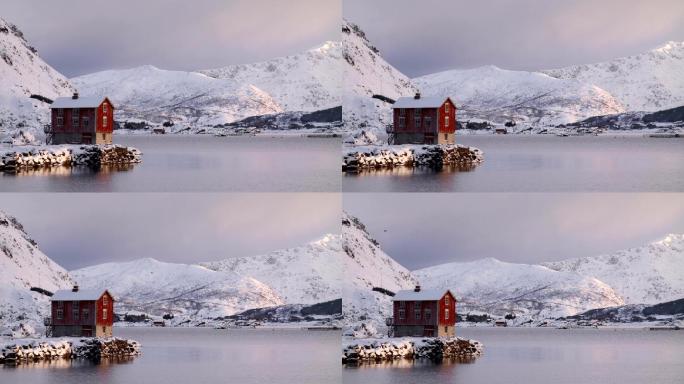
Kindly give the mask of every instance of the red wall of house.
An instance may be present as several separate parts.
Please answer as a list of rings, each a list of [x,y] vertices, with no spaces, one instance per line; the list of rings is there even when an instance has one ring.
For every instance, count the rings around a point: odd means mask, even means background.
[[[79,301],[79,309],[77,318],[74,317],[73,312],[73,301],[63,301],[63,318],[60,320],[57,315],[58,306],[58,302],[52,302],[52,320],[54,325],[90,325],[94,324],[95,310],[96,306],[94,301]],[[87,319],[83,318],[84,309],[89,309],[89,315]]]
[[[456,106],[452,103],[450,99],[447,99],[445,103],[439,108],[439,133],[454,133],[456,129]],[[449,117],[449,124],[445,126],[445,121],[444,117],[448,115]],[[446,113],[446,105],[449,104],[449,111],[450,112]]]
[[[404,301],[406,313],[405,319],[400,319],[399,313],[401,306],[400,301],[396,301],[393,308],[394,312],[394,325],[436,325],[438,320],[437,307],[438,309],[437,301]],[[414,310],[417,304],[420,309],[421,316],[420,319],[416,319]],[[426,309],[430,309],[431,313],[430,319],[426,319]]]
[[[447,325],[451,326],[455,325],[456,321],[456,300],[451,293],[447,292],[442,298],[439,302],[440,312],[439,321],[439,325]],[[449,310],[449,319],[446,318],[446,311],[447,307]]]
[[[63,108],[63,123],[60,127],[58,123],[58,110],[53,108],[51,118],[53,131],[57,133],[82,133],[93,132],[95,131],[96,117],[95,108],[81,108],[78,113],[79,121],[79,126],[73,126],[72,119],[75,111],[69,108]],[[90,121],[88,126],[83,126],[82,121],[83,117],[88,117]]]
[[[404,116],[406,124],[402,128],[399,122],[401,115],[400,109],[398,108],[393,110],[394,118],[393,116],[394,125],[393,125],[396,132],[409,133],[417,133],[436,132],[437,122],[438,124],[437,113],[437,108],[422,108],[420,114],[422,123],[420,127],[416,127],[415,122],[416,110],[411,108],[404,108],[405,114]],[[429,126],[425,123],[426,116],[431,118],[431,122]]]
[[[96,132],[101,133],[109,133],[113,132],[114,120],[113,115],[114,117],[113,111],[114,109],[111,103],[108,99],[105,99],[101,105],[97,109],[97,123],[98,121]],[[107,118],[107,126],[104,125],[104,119],[105,115]],[[105,113],[103,108],[104,104],[107,104],[106,113]]]
[[[97,302],[97,314],[98,312],[97,321],[97,325],[113,325],[113,300],[110,294],[106,292],[100,298]],[[105,318],[104,309],[107,309],[107,317]]]

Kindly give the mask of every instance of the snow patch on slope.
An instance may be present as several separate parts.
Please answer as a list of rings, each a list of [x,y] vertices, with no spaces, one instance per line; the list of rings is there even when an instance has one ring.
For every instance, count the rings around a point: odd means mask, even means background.
[[[251,276],[268,285],[281,296],[286,304],[314,304],[341,298],[341,288],[342,272],[339,267],[340,255],[342,251],[339,235],[328,235],[320,240],[312,242],[303,246],[271,252],[264,255],[232,258],[220,261],[201,263],[201,265],[215,271],[235,273],[244,276]]]
[[[249,309],[273,306],[284,304],[282,299],[273,289],[253,278],[241,276],[232,272],[217,272],[198,265],[190,265],[161,262],[151,258],[147,258],[126,262],[107,263],[75,270],[70,273],[81,286],[91,288],[108,289],[118,298],[116,312],[137,311],[159,316],[168,313],[187,318],[213,318],[230,315]]]
[[[501,69],[495,66],[486,66],[477,68],[464,70],[449,70],[412,79],[425,95],[435,95],[452,98],[457,104],[459,121],[467,120],[472,118],[488,120],[497,123],[504,123],[512,120],[537,125],[554,125],[572,122],[592,116],[623,112],[622,104],[609,93],[597,86],[572,79],[568,80],[555,78],[539,72],[514,71]]]
[[[379,331],[383,333],[385,319],[391,315],[391,296],[373,290],[373,288],[381,288],[394,292],[404,289],[411,289],[416,285],[417,281],[409,270],[402,266],[385,253],[380,247],[379,243],[368,233],[364,225],[356,218],[343,212],[342,225],[342,242],[344,251],[342,267],[344,272],[343,291],[343,311],[347,332],[359,337],[372,335]]]
[[[83,95],[96,96],[108,96],[115,106],[116,120],[141,120],[157,123],[172,121],[192,125],[200,125],[204,126],[228,123],[250,116],[283,112],[282,107],[266,92],[250,84],[242,84],[232,80],[217,79],[195,72],[173,71],[160,69],[150,65],[123,70],[109,70],[72,78],[72,82]]]
[[[372,98],[375,93],[395,100],[402,96],[413,96],[417,90],[410,79],[383,59],[379,50],[370,43],[365,34],[357,25],[344,20],[342,26],[342,37],[343,57],[345,61],[343,65],[343,88],[342,99],[344,124],[351,135],[348,141],[358,144],[371,144],[375,141],[386,141],[385,126],[391,122],[391,104]]]
[[[684,42],[677,42],[671,41],[653,50],[640,54],[614,59],[609,61],[591,64],[578,65],[557,69],[550,69],[541,72],[560,79],[572,79],[587,83],[594,84],[606,90],[616,97],[625,107],[629,111],[655,111],[684,105]]]
[[[439,265],[414,271],[415,275],[425,288],[449,289],[457,296],[460,312],[474,310],[500,315],[511,313],[521,314],[539,318],[552,318],[571,315],[593,308],[621,305],[625,303],[610,286],[595,278],[582,276],[571,272],[558,272],[543,266],[508,263],[491,258],[469,262],[456,262]]]
[[[0,333],[5,334],[8,328],[15,331],[21,328],[20,324],[24,324],[27,329],[42,327],[42,318],[49,314],[49,300],[48,296],[29,290],[33,287],[41,288],[50,292],[71,287],[74,283],[65,270],[45,255],[38,247],[35,241],[28,236],[23,227],[15,218],[0,211]]]
[[[0,141],[11,140],[18,144],[22,143],[39,141],[43,136],[43,125],[49,123],[49,105],[40,101],[30,98],[30,94],[38,94],[53,100],[60,96],[70,96],[74,89],[66,78],[42,60],[38,55],[36,50],[25,39],[22,32],[14,25],[0,18]]]
[[[341,77],[342,51],[340,41],[328,41],[320,46],[300,54],[277,58],[263,62],[247,64],[233,65],[215,69],[198,71],[213,78],[230,80],[240,84],[252,84],[270,94],[273,99],[286,111],[314,111],[340,106],[342,89]]]
[[[576,273],[585,276],[593,276],[609,284],[624,300],[626,304],[654,304],[684,298],[684,234],[670,234],[661,240],[641,247],[632,248],[604,255],[584,257],[555,262],[543,263],[553,270]]]

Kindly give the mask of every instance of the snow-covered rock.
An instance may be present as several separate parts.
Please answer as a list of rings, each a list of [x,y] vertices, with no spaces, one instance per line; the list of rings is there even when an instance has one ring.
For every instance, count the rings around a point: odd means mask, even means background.
[[[456,145],[392,145],[374,146],[350,146],[344,148],[342,170],[346,172],[355,172],[365,169],[372,169],[389,168],[401,166],[416,167],[428,167],[434,169],[441,169],[445,166],[452,166],[457,165],[465,167],[473,167],[483,161],[483,153],[479,148]]]
[[[610,285],[624,300],[628,304],[652,304],[684,298],[684,234],[670,234],[663,239],[641,247],[632,248],[608,254],[544,263],[546,267],[559,271],[575,273],[585,276],[593,276]]]
[[[449,70],[412,79],[423,94],[451,97],[458,106],[457,119],[462,122],[472,119],[482,119],[502,124],[509,121],[523,122],[532,125],[554,125],[572,122],[592,116],[624,112],[620,102],[608,92],[589,82],[583,82],[573,79],[558,79],[539,72],[514,71],[501,69],[495,66],[486,66],[477,68],[462,70]]]
[[[415,276],[425,288],[449,289],[457,296],[459,312],[477,310],[497,315],[511,313],[534,316],[538,318],[551,318],[570,315],[590,309],[624,304],[622,298],[607,284],[593,277],[587,277],[571,272],[561,272],[539,265],[508,263],[490,258],[475,261],[447,263],[414,271]]]
[[[417,282],[410,271],[395,261],[382,250],[379,243],[367,232],[365,226],[355,217],[344,213],[342,220],[342,246],[345,253],[343,259],[342,268],[344,272],[343,289],[343,309],[346,327],[345,333],[360,337],[374,336],[385,332],[385,318],[389,317],[391,312],[391,297],[381,291],[372,289],[379,288],[392,292],[413,288]]]
[[[266,92],[286,111],[315,111],[339,106],[342,89],[341,78],[342,51],[340,41],[328,41],[320,46],[300,54],[277,58],[262,62],[246,64],[232,65],[220,68],[198,71],[213,78],[231,80],[239,84],[251,84]]]
[[[444,359],[458,358],[463,359],[473,359],[478,357],[482,354],[484,346],[479,341],[459,338],[428,338],[407,337],[403,338],[381,339],[356,339],[351,341],[343,342],[342,364],[372,363],[384,361],[391,361],[401,359],[429,359],[433,361],[440,361]]]
[[[147,258],[126,262],[118,262],[106,263],[71,271],[73,278],[83,287],[107,289],[117,297],[116,311],[138,311],[154,315],[173,314],[177,319],[190,318],[212,318],[230,315],[249,309],[273,306],[284,304],[283,300],[273,289],[253,278],[241,276],[233,272],[217,272],[201,266],[161,262],[151,258]]]
[[[652,111],[684,105],[684,42],[678,42],[670,41],[657,48],[647,52],[593,64],[576,65],[563,68],[546,70],[542,71],[550,76],[562,79],[572,79],[595,85],[611,93],[628,111]]]
[[[212,262],[200,263],[205,267],[216,271],[234,273],[243,276],[251,276],[271,287],[288,304],[313,304],[341,298],[341,281],[343,277],[339,264],[340,256],[343,252],[339,235],[327,235],[321,239],[299,247],[280,250],[257,256],[238,257]]]
[[[157,123],[168,121],[192,125],[211,125],[227,123],[251,116],[281,112],[282,108],[268,93],[250,84],[242,84],[232,80],[217,79],[195,72],[173,71],[160,69],[150,65],[123,70],[109,70],[72,78],[71,81],[82,95],[97,95],[110,97],[116,108],[116,120],[142,120]]]
[[[378,49],[372,45],[361,28],[354,24],[344,20],[342,25],[343,69],[343,90],[342,94],[343,116],[344,123],[351,136],[346,141],[356,144],[372,144],[386,141],[385,126],[391,122],[391,104],[372,97],[374,95],[381,95],[394,100],[402,96],[413,96],[417,90],[409,78],[383,59]]]
[[[23,227],[15,218],[0,211],[0,333],[18,336],[27,336],[33,334],[42,327],[42,320],[49,312],[49,297],[37,291],[31,291],[31,288],[39,288],[48,292],[69,288],[73,285],[73,281],[65,270],[53,261],[38,248],[37,244],[25,231]]]
[[[43,136],[43,125],[49,123],[49,105],[36,99],[30,98],[32,94],[40,95],[53,100],[60,96],[68,96],[72,94],[74,89],[65,77],[46,63],[39,57],[36,49],[29,44],[18,27],[0,18],[0,141],[10,140],[16,143],[36,142],[41,140]]]

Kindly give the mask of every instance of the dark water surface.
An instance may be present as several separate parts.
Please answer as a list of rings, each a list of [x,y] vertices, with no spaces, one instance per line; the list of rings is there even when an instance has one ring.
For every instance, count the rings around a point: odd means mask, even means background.
[[[478,147],[483,150],[485,162],[470,170],[448,170],[437,172],[430,170],[399,167],[391,170],[368,171],[357,174],[345,174],[342,185],[345,192],[388,192],[392,191],[413,192],[568,192],[684,192],[684,139],[678,138],[670,139],[639,137],[562,137],[537,135],[517,136],[472,135],[456,137],[459,144]]]
[[[212,383],[312,383],[337,383],[341,382],[340,351],[340,333],[328,331],[274,330],[219,330],[198,328],[114,328],[117,336],[138,340],[142,345],[142,355],[125,361],[104,361],[100,364],[62,360],[11,367],[0,366],[0,383],[36,384],[41,383],[126,383],[178,383],[189,384]]]
[[[435,383],[456,383],[479,384],[516,383],[537,384],[556,383],[560,384],[593,383],[638,384],[675,384],[684,382],[684,331],[651,331],[640,329],[617,330],[597,329],[571,329],[567,330],[518,328],[466,328],[457,330],[459,336],[478,340],[484,343],[484,354],[472,363],[449,363],[435,364],[423,361],[415,363],[406,361],[343,368],[343,382],[349,384],[363,383],[384,384]]]
[[[0,173],[0,192],[176,192],[227,191],[250,192],[339,192],[341,187],[339,158],[341,138],[267,137],[233,137],[153,135],[131,136],[114,136],[115,143],[135,147],[143,152],[142,163],[131,166],[108,168],[95,172],[83,167],[72,168],[64,167],[25,172],[14,175]]]

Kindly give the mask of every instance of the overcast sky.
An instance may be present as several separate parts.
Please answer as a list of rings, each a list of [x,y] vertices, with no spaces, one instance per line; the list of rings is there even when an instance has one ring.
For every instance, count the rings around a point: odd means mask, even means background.
[[[373,0],[344,0],[343,14],[348,20],[358,24],[390,63],[411,77],[456,68],[470,68],[490,64],[509,69],[534,70],[595,62],[638,53],[654,48],[669,40],[684,41],[684,0],[486,0],[477,1],[459,0]]]
[[[474,260],[489,257],[511,262],[533,263],[602,254],[649,243],[671,233],[684,233],[684,194],[610,194],[592,193],[554,194],[457,193],[451,194],[344,194],[344,207],[351,214],[360,218],[388,254],[410,270],[449,262]]]
[[[240,194],[137,194],[133,193],[101,194],[55,194],[2,194],[0,209],[17,218],[31,237],[38,242],[40,249],[63,267],[70,269],[111,261],[124,261],[147,257],[152,257],[162,261],[191,263],[267,253],[273,250],[298,246],[317,239],[328,233],[339,233],[340,194],[277,193],[273,194],[256,193]]]
[[[231,64],[248,63],[296,53],[315,47],[328,40],[340,40],[341,0],[119,0],[115,1],[95,0],[71,0],[57,1],[35,0],[1,0],[0,5],[0,17],[19,26],[31,44],[37,48],[41,57],[58,70],[69,77],[106,69],[131,67],[150,64],[166,69],[191,70],[219,67]]]

